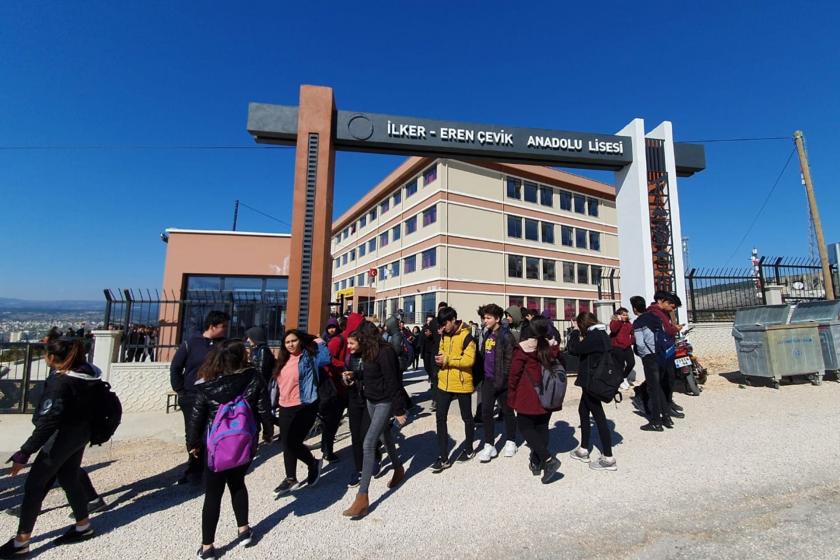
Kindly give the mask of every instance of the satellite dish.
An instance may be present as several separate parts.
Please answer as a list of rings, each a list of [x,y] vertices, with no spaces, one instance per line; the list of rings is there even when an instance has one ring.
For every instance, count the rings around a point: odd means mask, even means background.
[[[796,290],[803,290],[805,289],[805,285],[802,281],[797,281],[792,284],[792,288]]]

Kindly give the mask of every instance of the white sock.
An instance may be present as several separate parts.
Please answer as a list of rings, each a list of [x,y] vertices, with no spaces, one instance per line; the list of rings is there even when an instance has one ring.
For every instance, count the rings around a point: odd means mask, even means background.
[[[75,527],[76,531],[80,532],[84,532],[88,530],[90,527],[90,523],[86,523],[85,525],[76,525]]]
[[[16,538],[14,540],[14,547],[17,548],[21,548],[25,547],[29,545],[29,541],[21,541]]]

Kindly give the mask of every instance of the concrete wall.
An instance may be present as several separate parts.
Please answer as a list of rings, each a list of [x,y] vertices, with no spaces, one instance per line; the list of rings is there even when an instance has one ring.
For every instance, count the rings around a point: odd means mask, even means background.
[[[692,325],[694,328],[688,336],[691,343],[694,349],[694,353],[702,360],[704,358],[735,358],[737,355],[734,340],[731,334],[733,323],[697,323]]]
[[[160,412],[166,412],[166,395],[171,389],[169,379],[169,362],[131,362],[129,363],[112,363],[110,369],[109,382],[121,401],[125,412],[155,411]]]

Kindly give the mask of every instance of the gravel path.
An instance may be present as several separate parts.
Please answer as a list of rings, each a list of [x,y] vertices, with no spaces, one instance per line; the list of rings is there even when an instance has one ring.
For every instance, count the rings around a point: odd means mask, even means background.
[[[606,413],[614,423],[618,472],[598,473],[562,455],[561,479],[544,486],[527,471],[527,447],[510,460],[500,457],[486,465],[474,460],[436,475],[427,470],[435,456],[434,418],[424,414],[405,429],[400,452],[407,463],[408,480],[394,491],[386,492],[387,474],[371,484],[372,512],[362,521],[350,521],[340,516],[355,494],[346,487],[351,460],[344,425],[338,446],[341,461],[327,468],[319,485],[274,501],[270,491],[280,481],[282,466],[276,445],[262,452],[248,481],[251,500],[251,521],[261,538],[253,549],[227,551],[226,558],[292,557],[297,558],[628,558],[651,559],[714,558],[840,558],[840,505],[838,408],[840,383],[784,385],[780,391],[762,387],[743,388],[715,375],[700,398],[679,395],[688,417],[662,434],[641,432],[642,419],[633,413],[629,400]],[[56,549],[47,542],[66,527],[69,509],[60,490],[49,493],[32,552],[43,560],[78,558],[192,558],[200,539],[201,494],[192,489],[171,486],[180,471],[182,447],[172,441],[179,416],[169,416],[167,429],[151,429],[156,439],[136,439],[143,431],[129,418],[126,431],[132,437],[86,455],[93,482],[114,507],[93,519],[100,536],[86,543]],[[573,388],[564,410],[552,417],[552,449],[566,453],[577,445],[577,388]],[[19,479],[0,478],[0,508],[20,503]],[[220,547],[235,536],[235,523],[226,497],[217,538]],[[450,412],[450,433],[460,441],[463,436],[455,406]],[[12,535],[17,520],[0,513],[0,534]],[[409,386],[415,393],[428,387],[423,381]]]

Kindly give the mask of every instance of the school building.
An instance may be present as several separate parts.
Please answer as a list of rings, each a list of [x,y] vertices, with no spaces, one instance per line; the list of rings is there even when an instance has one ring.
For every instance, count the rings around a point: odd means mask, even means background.
[[[425,314],[436,311],[437,302],[446,301],[466,320],[477,320],[477,307],[493,301],[503,307],[517,305],[548,312],[555,319],[572,319],[579,311],[592,311],[602,276],[619,267],[616,191],[611,185],[543,166],[413,157],[405,161],[333,223],[331,247],[332,259],[332,299],[344,309],[360,310],[381,319],[402,308],[408,322],[421,323]]]

